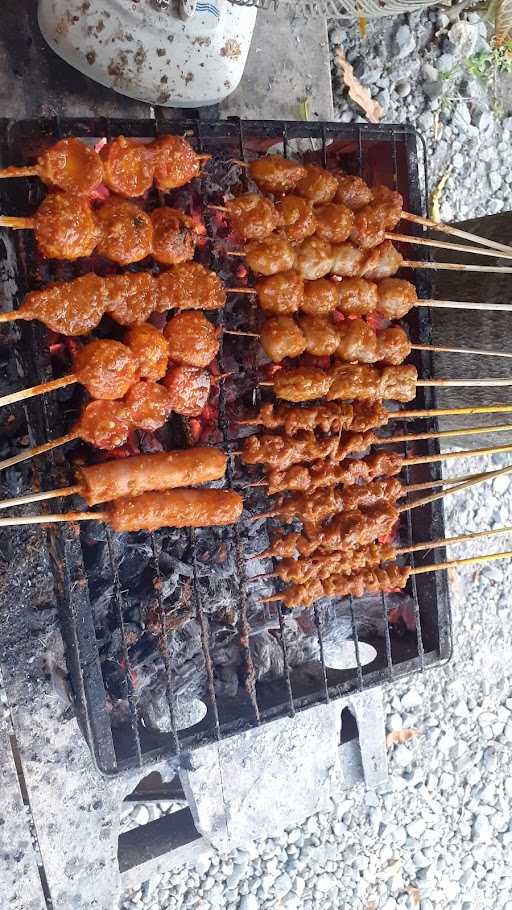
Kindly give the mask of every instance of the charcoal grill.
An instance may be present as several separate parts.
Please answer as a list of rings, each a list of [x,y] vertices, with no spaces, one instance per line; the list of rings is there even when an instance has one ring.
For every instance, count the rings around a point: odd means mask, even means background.
[[[123,549],[132,544],[101,526],[93,541],[68,524],[48,530],[48,544],[55,580],[55,590],[78,720],[100,772],[113,776],[128,768],[143,766],[162,756],[176,755],[283,716],[442,664],[449,657],[451,644],[449,602],[446,572],[413,576],[405,592],[365,600],[343,599],[315,607],[308,615],[316,640],[314,658],[295,666],[287,647],[286,614],[274,603],[272,614],[256,615],[251,589],[246,584],[247,537],[244,524],[224,531],[216,544],[232,558],[233,633],[240,643],[239,684],[235,695],[219,694],[211,643],[219,617],[211,611],[204,579],[215,570],[201,557],[210,532],[190,532],[181,545],[187,557],[190,586],[189,611],[199,626],[208,707],[205,719],[191,728],[178,731],[172,650],[179,611],[169,601],[161,571],[167,557],[165,532],[133,536],[148,555],[143,574],[149,600],[143,612],[158,627],[156,657],[164,674],[170,724],[165,733],[142,724],[133,683],[133,660],[148,638],[147,626],[134,646],[131,596],[121,573]],[[426,151],[422,138],[409,126],[380,126],[232,120],[217,122],[190,120],[167,122],[100,118],[2,122],[2,165],[27,162],[58,137],[152,137],[160,132],[186,133],[200,151],[210,153],[217,183],[203,175],[200,186],[182,189],[172,198],[183,207],[196,207],[214,239],[200,249],[199,258],[229,279],[222,251],[224,240],[216,232],[207,202],[221,202],[222,192],[247,179],[227,163],[234,158],[250,159],[274,146],[316,162],[395,187],[403,194],[407,210],[420,213],[427,190]],[[29,232],[5,237],[1,255],[5,263],[17,257],[18,304],[26,290],[51,279],[72,277],[92,264],[46,263],[38,256]],[[93,575],[95,553],[101,548],[109,574],[108,632],[117,643],[116,683],[125,714],[121,719],[113,709],[106,659],[91,594],[96,584]],[[26,386],[53,378],[55,366],[46,329],[37,324],[21,323],[16,353]],[[25,404],[31,441],[34,446],[67,431],[76,401],[49,395]],[[339,613],[348,617],[358,665],[348,670],[332,670],[325,664],[323,647],[325,631]],[[255,620],[269,623],[282,651],[282,673],[276,678],[257,680],[250,632]],[[438,502],[406,513],[400,539],[409,543],[444,537],[443,506]],[[14,215],[30,214],[45,191],[36,181],[2,181],[0,196],[2,210]],[[216,423],[209,441],[231,445],[235,437],[230,409],[237,394],[229,384],[240,380],[228,377],[220,383]],[[60,448],[33,463],[37,482],[48,488],[69,479],[69,464]],[[368,666],[361,665],[358,646],[360,619],[367,607],[380,615],[380,626],[364,637],[377,650],[377,658]],[[243,342],[245,385],[240,387],[240,401],[257,405],[247,391],[254,383],[258,346]],[[421,343],[430,343],[430,318],[424,308],[414,308],[408,317],[411,335]],[[245,300],[219,316],[220,321],[233,317],[250,329],[257,311]],[[435,464],[408,468],[406,483],[438,478],[441,470]],[[438,452],[437,440],[403,445],[403,455]],[[237,338],[232,349],[225,342],[220,368],[223,374],[241,354]],[[417,351],[413,360],[423,378],[432,375],[431,354]],[[420,272],[413,276],[421,297],[431,297],[428,279]],[[431,389],[420,388],[416,406],[432,407],[435,399]],[[227,483],[237,485],[237,468],[231,463]],[[413,554],[415,566],[430,561],[429,554]],[[436,420],[421,421],[421,429],[436,430]],[[176,447],[175,436],[166,438],[166,448]],[[180,428],[185,441],[190,427]],[[232,176],[222,185],[223,174]]]

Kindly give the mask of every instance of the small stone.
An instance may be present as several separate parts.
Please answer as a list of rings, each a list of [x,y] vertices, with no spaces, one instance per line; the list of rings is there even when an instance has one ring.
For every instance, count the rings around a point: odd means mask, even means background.
[[[253,894],[245,894],[242,898],[238,906],[239,910],[259,910],[259,902],[257,897]]]
[[[475,126],[477,126],[480,132],[486,132],[494,127],[494,119],[489,111],[483,110],[481,111],[476,111],[473,116],[473,122]]]
[[[438,61],[438,68],[441,73],[449,74],[454,68],[456,63],[455,57],[452,54],[448,53],[443,53],[440,57]]]
[[[408,25],[400,25],[397,30],[394,37],[394,45],[395,53],[400,60],[416,51],[416,45],[414,37]]]
[[[131,814],[131,818],[137,827],[147,825],[150,820],[150,814],[149,810],[147,806],[143,804],[138,804]]]
[[[508,131],[512,131],[512,117],[507,117],[502,120],[501,124],[502,128]]]
[[[443,83],[438,80],[431,82],[424,82],[423,87],[424,93],[431,99],[436,99],[442,96],[444,88]]]
[[[404,98],[410,94],[411,90],[411,86],[410,82],[406,80],[402,80],[395,84],[395,91],[399,97]]]
[[[345,123],[349,123],[353,121],[354,115],[353,111],[349,110],[346,110],[341,113],[340,118],[340,122]]]
[[[194,863],[194,867],[196,871],[201,877],[205,875],[209,869],[211,865],[211,859],[209,855],[205,853],[201,853],[197,858]]]
[[[419,840],[426,829],[426,825],[422,818],[418,818],[406,826],[406,829],[409,836],[415,840]]]
[[[422,65],[422,74],[425,80],[429,82],[434,82],[438,80],[439,74],[439,70],[434,66],[427,62]]]
[[[432,129],[434,121],[433,115],[431,111],[425,111],[418,117],[418,123],[420,128],[425,131]]]
[[[401,715],[396,713],[392,713],[389,717],[387,721],[387,726],[390,731],[394,732],[403,729],[403,724]]]
[[[274,884],[274,889],[279,896],[283,896],[291,890],[292,886],[292,881],[290,877],[287,873],[282,873],[276,880]]]
[[[426,868],[430,865],[430,860],[426,857],[424,852],[420,851],[416,851],[412,857],[415,867],[419,869]]]
[[[471,838],[474,843],[488,843],[492,841],[493,837],[492,829],[487,816],[479,813],[475,818],[472,829]]]
[[[507,742],[512,743],[512,723],[510,720],[506,725],[503,731],[503,736]]]
[[[336,885],[335,880],[331,876],[326,873],[322,873],[318,878],[316,882],[316,887],[320,892],[325,893],[329,892]]]

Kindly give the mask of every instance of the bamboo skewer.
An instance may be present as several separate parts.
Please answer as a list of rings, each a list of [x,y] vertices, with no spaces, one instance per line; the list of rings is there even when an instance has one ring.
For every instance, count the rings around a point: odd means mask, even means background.
[[[498,552],[500,553],[487,554],[451,560],[445,562],[412,568],[410,572],[411,575],[417,575],[427,573],[434,571],[442,570],[485,562],[504,559],[508,559],[512,558],[512,551]]]
[[[0,462],[0,470],[6,469],[31,458],[43,454],[69,442],[75,441],[81,437],[75,432],[71,432],[62,436],[33,448],[23,450],[17,455],[11,457]]]
[[[385,239],[397,242],[443,249],[465,252],[476,255],[490,256],[496,258],[512,259],[512,249],[507,252],[501,251],[499,252],[488,249],[443,241],[435,240],[430,238],[412,235],[403,234],[392,232],[385,232]]]
[[[507,526],[502,528],[469,533],[460,535],[450,538],[438,539],[409,546],[397,548],[395,552],[398,555],[404,555],[408,553],[417,552],[430,549],[434,549],[462,543],[469,542],[474,540],[487,538],[492,536],[512,533],[512,526]]]
[[[440,439],[454,437],[473,435],[479,435],[494,432],[498,433],[503,432],[512,431],[512,423],[508,424],[501,424],[489,426],[462,428],[458,428],[442,431],[414,434],[407,434],[388,437],[380,437],[375,442],[378,446],[398,443],[420,441],[432,439]]]
[[[478,272],[501,273],[509,274],[512,273],[512,267],[506,266],[479,265],[442,262],[434,262],[423,260],[417,261],[404,259],[401,264],[400,268],[423,269],[463,271]]]
[[[29,494],[0,501],[0,509],[21,506],[29,503],[53,499],[56,498],[65,497],[76,494],[80,494],[82,489],[79,485],[75,485],[52,490]]]
[[[0,227],[5,227],[16,230],[27,229],[34,229],[36,223],[34,218],[29,217],[0,216]]]
[[[487,405],[483,406],[473,406],[457,408],[441,409],[435,409],[401,410],[388,412],[388,416],[389,420],[421,419],[425,418],[464,415],[486,414],[499,413],[512,413],[512,405]],[[240,425],[260,425],[256,419],[243,419],[236,421]]]
[[[61,522],[90,521],[104,521],[108,520],[108,516],[106,512],[80,512],[78,511],[59,514],[52,513],[47,515],[33,515],[29,516],[13,517],[5,519],[0,519],[0,527],[5,527],[38,524],[47,524]]]
[[[416,387],[443,387],[447,388],[456,387],[466,387],[470,388],[485,387],[500,387],[512,385],[512,378],[492,378],[474,379],[432,379],[428,380],[416,379]],[[259,381],[258,387],[273,387],[274,383],[270,381]],[[0,404],[3,402],[0,398]]]
[[[1,397],[0,398],[0,406],[8,405],[34,397],[75,383],[80,381],[75,374],[67,374],[69,375],[43,383],[27,389],[23,389],[17,392]]]
[[[498,304],[486,302],[439,300],[424,298],[422,299],[417,299],[414,306],[422,306],[434,308],[463,309],[502,312],[512,312],[512,304]],[[256,294],[256,290],[252,287],[240,287],[238,288],[226,288],[227,292],[250,294]],[[233,255],[243,255],[238,253],[233,253]],[[421,266],[421,263],[416,264]]]
[[[493,249],[512,254],[512,247],[488,239],[467,231],[456,228],[441,222],[439,223],[425,217],[402,211],[401,219],[430,228],[435,231],[448,234],[462,239],[469,240],[477,244]]]
[[[41,172],[38,165],[31,166],[11,166],[1,169],[0,170],[0,179],[17,178],[35,176],[39,176]]]
[[[512,445],[504,445],[500,446],[491,447],[438,454],[426,456],[414,456],[405,458],[401,461],[403,466],[407,466],[432,463],[462,457],[475,457],[500,453],[505,452],[512,451]]]

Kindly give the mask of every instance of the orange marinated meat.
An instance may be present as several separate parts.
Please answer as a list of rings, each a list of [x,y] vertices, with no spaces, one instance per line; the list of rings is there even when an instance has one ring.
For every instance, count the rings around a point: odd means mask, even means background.
[[[382,279],[377,286],[378,301],[377,308],[380,313],[388,319],[399,319],[404,317],[417,302],[417,295],[415,286],[407,281],[390,277]]]
[[[295,251],[285,236],[272,235],[266,239],[258,241],[251,241],[247,246],[245,252],[245,260],[248,266],[255,272],[268,276],[287,271],[293,268],[295,264]]]
[[[306,344],[306,351],[315,356],[330,356],[336,351],[339,341],[337,327],[327,317],[304,314],[299,317],[299,324],[305,338]]]
[[[304,282],[302,278],[297,272],[290,270],[273,275],[257,281],[254,287],[258,298],[258,303],[263,310],[278,315],[285,315],[297,312],[302,305],[304,296]]]
[[[299,181],[306,173],[306,169],[298,162],[284,158],[279,155],[267,155],[252,161],[249,166],[249,172],[250,176],[263,192],[277,194],[287,193],[294,189]]]
[[[156,184],[160,190],[168,190],[182,187],[199,175],[201,167],[201,160],[193,148],[183,137],[176,135],[165,135],[154,141],[150,147],[150,151]]]
[[[61,192],[47,194],[34,216],[34,228],[36,240],[42,254],[48,258],[72,260],[91,255],[96,247],[102,233],[89,203],[85,198]]]
[[[340,243],[344,242],[349,238],[354,222],[354,214],[348,207],[340,203],[330,202],[315,208],[315,216],[317,223],[316,236],[333,243]]]
[[[136,139],[128,139],[121,136],[109,142],[101,149],[100,154],[103,164],[105,183],[113,193],[125,197],[133,197],[142,196],[153,184],[153,167],[150,146]]]
[[[228,490],[186,488],[159,492],[148,492],[132,498],[127,497],[116,501],[107,508],[108,518],[114,531],[125,532],[143,530],[156,530],[163,527],[200,527],[221,526],[236,523],[242,514],[243,500],[239,494]]]
[[[267,356],[275,363],[281,362],[284,358],[300,356],[306,348],[306,340],[302,331],[291,316],[280,315],[266,319],[262,327],[260,335],[260,342]]]
[[[399,366],[388,366],[383,368],[381,379],[381,391],[380,398],[404,402],[408,402],[412,400],[416,397],[416,384],[418,376],[416,368],[413,365],[403,364]]]
[[[126,393],[135,380],[137,373],[138,361],[129,348],[120,342],[102,339],[93,341],[83,347],[76,357],[74,363],[74,372],[79,382],[85,386],[92,397],[106,400],[122,398]]]
[[[196,417],[201,414],[209,398],[211,383],[211,377],[207,370],[187,366],[180,365],[171,367],[164,380],[165,387],[169,393],[172,409],[183,416]]]
[[[166,490],[202,484],[221,479],[226,472],[227,456],[221,450],[211,447],[196,447],[191,449],[140,455],[77,468],[78,479],[82,487],[81,495],[90,506],[127,496],[135,496],[149,491]]]
[[[256,193],[247,193],[227,201],[225,205],[229,213],[230,225],[242,240],[260,240],[265,238],[273,232],[281,223],[281,219],[277,210],[272,201]]]
[[[329,390],[332,380],[330,374],[316,368],[299,367],[290,369],[280,369],[274,376],[274,393],[277,398],[293,402],[309,401],[324,397]]]
[[[219,331],[199,310],[183,310],[176,314],[167,324],[164,331],[164,335],[167,340],[170,359],[176,363],[196,367],[207,367],[219,352]]]
[[[381,216],[379,209],[371,204],[355,213],[353,226],[350,234],[350,238],[352,242],[363,249],[371,249],[379,245],[385,240],[386,226]]]
[[[38,173],[41,179],[48,185],[76,195],[88,195],[103,182],[104,177],[101,159],[95,151],[77,138],[61,139],[38,158]]]
[[[163,426],[170,415],[173,408],[169,393],[163,385],[155,381],[147,380],[137,382],[131,386],[124,400],[125,406],[129,415],[131,425],[135,428],[149,431],[153,431]]]
[[[130,416],[123,402],[119,401],[108,401],[96,400],[88,403],[83,409],[79,419],[74,429],[83,440],[98,448],[107,449],[112,449],[124,444],[127,440],[130,424]]]
[[[138,325],[144,323],[152,313],[159,309],[158,285],[156,280],[149,272],[140,272],[108,276],[104,281],[107,297],[106,310],[107,314],[120,324],[126,326]]]
[[[339,344],[336,353],[338,359],[348,362],[373,363],[378,359],[377,352],[377,339],[375,331],[362,319],[357,318],[343,321],[338,327],[339,331]]]
[[[377,345],[376,358],[378,361],[387,365],[400,365],[409,355],[411,351],[411,344],[405,331],[399,326],[391,326],[377,333]]]
[[[125,343],[131,350],[138,362],[137,376],[142,379],[158,380],[164,377],[168,368],[169,354],[169,344],[167,340],[159,330],[149,323],[145,323],[129,329],[124,339]]]
[[[332,264],[333,248],[329,242],[321,239],[316,236],[305,239],[297,248],[295,267],[299,273],[306,279],[311,280],[315,280],[323,277],[331,271]]]
[[[17,313],[18,318],[29,319],[38,319],[55,332],[73,336],[86,335],[97,326],[103,315],[106,305],[106,290],[104,280],[93,273],[89,273],[70,282],[51,284],[42,290],[28,293]]]
[[[389,240],[388,239],[372,250],[372,255],[362,267],[361,274],[369,280],[377,281],[388,278],[394,275],[402,265],[403,260],[402,256]]]
[[[381,376],[379,371],[372,367],[365,364],[345,364],[335,367],[332,373],[332,382],[326,397],[330,400],[376,399],[386,397],[381,394]]]
[[[340,282],[333,281],[323,278],[304,282],[304,299],[301,308],[305,313],[312,315],[322,315],[333,311],[339,306],[340,302],[339,298]]]
[[[193,222],[191,218],[179,210],[163,206],[152,211],[150,215],[153,230],[152,237],[152,254],[155,260],[164,264],[171,265],[192,259],[194,255],[196,238],[193,228]]]
[[[352,277],[348,277],[339,283],[339,308],[346,315],[355,315],[357,316],[366,315],[375,311],[378,305],[378,291],[377,287],[374,283],[362,278]]]
[[[335,197],[336,202],[343,203],[355,213],[371,202],[373,198],[373,194],[370,188],[361,177],[340,174],[336,177],[338,185]]]
[[[153,229],[151,220],[148,214],[141,209],[134,203],[111,196],[97,211],[96,214],[101,232],[101,236],[97,246],[97,252],[106,258],[121,265],[137,262],[147,257],[152,252]]]
[[[316,165],[306,165],[305,169],[306,173],[298,182],[296,186],[296,192],[301,196],[309,200],[313,205],[319,205],[331,202],[333,200],[338,188],[338,182],[335,176],[328,171]]]
[[[159,290],[159,311],[175,308],[182,309],[219,309],[224,306],[226,298],[226,291],[223,284],[214,271],[208,270],[198,262],[183,262],[174,266],[168,271],[160,275],[158,280]]]
[[[332,245],[332,260],[331,269],[332,273],[344,277],[356,277],[360,275],[367,258],[365,252],[350,242]]]
[[[282,221],[285,233],[288,239],[292,243],[299,243],[308,237],[314,234],[317,229],[317,222],[310,203],[302,197],[295,195],[286,195],[276,205],[277,211]]]

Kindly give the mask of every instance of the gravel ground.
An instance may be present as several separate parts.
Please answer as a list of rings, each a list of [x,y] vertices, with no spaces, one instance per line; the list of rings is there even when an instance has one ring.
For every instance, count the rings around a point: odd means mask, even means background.
[[[195,907],[201,910],[218,907],[246,910],[311,910],[392,910],[399,907],[424,910],[512,910],[512,785],[510,767],[512,746],[511,647],[512,630],[510,622],[512,563],[505,561],[450,571],[454,632],[454,659],[441,670],[400,682],[385,693],[388,731],[413,729],[418,735],[391,748],[389,784],[380,792],[364,792],[362,785],[349,790],[334,813],[311,817],[302,828],[289,830],[257,845],[247,852],[237,851],[153,880],[122,901],[122,910],[143,906],[153,910]],[[447,535],[512,524],[511,480],[504,477],[470,491],[469,495],[446,500]],[[505,455],[464,461],[449,466],[452,475],[491,470],[507,463]],[[450,556],[497,551],[511,545],[511,537],[502,537],[451,548]]]
[[[454,657],[443,669],[399,682],[385,693],[387,731],[414,730],[416,735],[390,749],[390,781],[381,792],[367,792],[360,785],[347,792],[334,813],[311,817],[301,829],[288,830],[245,851],[236,851],[152,880],[124,897],[119,910],[144,907],[157,910],[226,908],[236,910],[392,910],[512,910],[512,779],[509,772],[512,753],[511,641],[512,563],[505,561],[450,571],[454,636]],[[512,174],[508,160],[512,131],[512,119],[502,107],[495,81],[481,81],[468,71],[475,54],[490,50],[487,26],[474,12],[451,17],[444,11],[435,10],[370,23],[364,40],[353,30],[337,26],[330,31],[332,53],[340,46],[363,84],[384,108],[386,122],[413,122],[426,137],[432,187],[448,172],[440,209],[443,220],[457,220],[512,209]],[[446,501],[447,535],[512,524],[512,481],[504,477]],[[493,469],[507,463],[507,455],[452,463],[446,471],[454,476]],[[503,550],[512,545],[512,535],[451,548],[450,557]],[[347,97],[333,65],[336,116],[344,122],[365,120]],[[145,823],[153,813],[174,808],[161,805],[160,810],[143,807],[127,811],[124,827]]]

